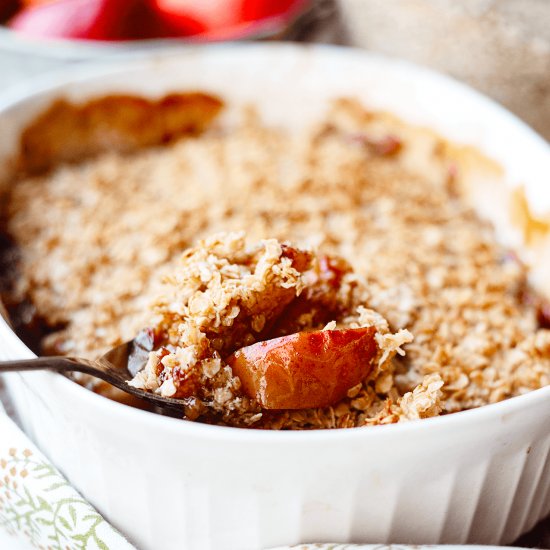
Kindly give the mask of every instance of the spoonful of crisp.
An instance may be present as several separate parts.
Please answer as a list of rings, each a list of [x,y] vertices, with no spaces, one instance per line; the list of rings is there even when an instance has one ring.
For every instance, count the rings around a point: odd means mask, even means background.
[[[399,352],[399,344],[413,339],[406,330],[392,336],[385,320],[377,313],[366,308],[361,294],[357,292],[358,280],[345,260],[311,253],[270,238],[250,247],[242,234],[222,234],[210,238],[184,253],[173,277],[167,279],[166,295],[156,304],[156,317],[150,328],[140,332],[136,338],[113,349],[96,360],[52,356],[0,363],[0,371],[48,369],[63,373],[78,372],[96,377],[163,410],[191,419],[232,418],[239,414],[239,421],[260,418],[264,411],[316,409],[333,406],[347,397],[349,392],[377,374],[380,364]]]

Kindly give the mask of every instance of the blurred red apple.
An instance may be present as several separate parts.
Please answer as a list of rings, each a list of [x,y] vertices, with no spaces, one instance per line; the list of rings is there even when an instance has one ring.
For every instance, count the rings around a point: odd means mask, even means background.
[[[0,22],[5,21],[11,17],[20,7],[20,3],[16,0],[0,0]]]
[[[131,40],[134,39],[148,39],[178,37],[194,35],[202,32],[206,29],[202,23],[191,17],[181,16],[176,25],[171,21],[164,18],[162,13],[159,12],[151,1],[147,0],[142,0],[135,3],[133,10],[130,13],[123,29],[123,38]]]
[[[171,26],[186,28],[189,19],[199,22],[203,26],[206,31],[232,26],[242,21],[242,0],[151,0],[152,4],[164,20]]]
[[[8,24],[13,29],[37,37],[95,40],[124,40],[189,36],[199,35],[203,39],[215,40],[241,38],[261,30],[263,22],[276,21],[276,26],[283,26],[287,16],[306,4],[308,0],[281,0],[276,2],[268,0],[22,0],[21,4],[14,0],[0,0],[0,18],[6,19],[24,5]]]
[[[296,11],[307,3],[306,0],[279,0],[275,1],[271,0],[242,0],[242,19],[245,21],[253,21],[290,14]]]
[[[37,37],[89,39],[94,40],[114,40],[121,36],[122,28],[125,21],[137,0],[59,0],[54,2],[43,3],[25,9],[20,12],[11,20],[9,26],[13,29]]]
[[[48,3],[52,3],[59,0],[21,0],[21,4],[26,7],[33,6],[35,6]]]
[[[277,24],[282,26],[303,7],[308,4],[308,0],[191,0],[149,0],[167,24],[174,27],[185,27],[189,18],[204,25],[203,38],[214,39],[231,39],[244,37],[255,30],[259,30],[262,24],[277,19]]]
[[[201,31],[203,27],[190,18],[185,21],[181,20],[177,28],[170,26],[160,17],[148,0],[29,0],[36,4],[21,11],[10,21],[9,26],[13,29],[35,37],[96,40],[124,40],[181,36],[185,29],[189,35]]]

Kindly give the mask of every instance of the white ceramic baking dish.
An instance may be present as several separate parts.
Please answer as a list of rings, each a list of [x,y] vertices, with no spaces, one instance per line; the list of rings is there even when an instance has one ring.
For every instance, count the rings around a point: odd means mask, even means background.
[[[144,550],[249,550],[300,542],[509,543],[550,512],[550,386],[494,405],[445,417],[373,428],[306,432],[272,432],[209,426],[166,418],[109,401],[54,373],[12,374],[6,381],[25,429],[68,478],[107,518]],[[331,96],[357,95],[367,106],[391,111],[411,122],[428,126],[455,141],[474,145],[504,166],[506,184],[525,184],[529,200],[541,211],[549,207],[550,148],[541,138],[502,108],[458,83],[418,67],[348,49],[272,44],[196,48],[177,53],[154,54],[117,66],[86,68],[80,73],[57,75],[0,100],[0,159],[14,153],[20,129],[54,98],[63,95],[79,101],[100,94],[125,91],[154,96],[175,90],[198,89],[221,94],[232,107],[253,102],[269,123],[298,127],[318,117]],[[0,325],[0,359],[33,356],[3,321]]]

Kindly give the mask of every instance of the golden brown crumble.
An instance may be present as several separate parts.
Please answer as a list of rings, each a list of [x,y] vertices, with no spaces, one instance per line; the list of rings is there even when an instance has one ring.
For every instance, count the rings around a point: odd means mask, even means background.
[[[91,156],[107,150],[123,152],[134,151],[139,148],[166,143],[180,136],[197,134],[203,131],[222,109],[222,102],[218,98],[201,93],[169,94],[158,100],[154,100],[125,95],[106,96],[77,106],[63,99],[57,100],[22,133],[20,166],[24,171],[35,173],[49,169],[61,162],[73,162],[81,160],[84,155]]]
[[[210,418],[215,415],[228,424],[267,426],[278,413],[272,413],[267,424],[257,401],[246,397],[240,386],[245,382],[236,376],[228,357],[245,346],[302,331],[355,329],[372,326],[377,352],[372,356],[373,369],[363,347],[357,358],[358,367],[364,369],[370,376],[362,376],[353,383],[366,383],[388,369],[395,353],[403,353],[400,346],[412,340],[411,334],[405,330],[391,334],[386,320],[375,312],[367,309],[369,297],[366,282],[352,272],[342,260],[320,257],[270,238],[254,246],[247,246],[243,233],[228,233],[211,237],[184,253],[171,275],[165,278],[165,292],[155,304],[156,317],[151,328],[155,335],[155,347],[145,368],[137,374],[130,385],[156,392],[167,397],[185,398],[189,403],[185,416]],[[432,395],[432,406],[437,409],[439,395]],[[356,400],[363,394],[362,387],[353,392]]]
[[[200,135],[127,156],[110,152],[76,166],[61,166],[50,175],[23,179],[13,186],[7,205],[7,229],[21,249],[21,276],[9,301],[31,300],[38,315],[55,329],[43,342],[44,350],[91,356],[132,337],[142,328],[155,322],[148,313],[150,304],[166,291],[159,281],[181,269],[181,252],[217,232],[245,231],[251,242],[274,238],[328,257],[342,257],[352,266],[341,287],[354,283],[365,295],[355,297],[362,306],[360,324],[388,322],[380,348],[398,350],[400,329],[410,330],[415,340],[404,345],[405,357],[388,355],[386,367],[369,380],[348,392],[348,396],[333,408],[264,413],[260,420],[252,408],[245,422],[273,428],[327,428],[382,424],[452,412],[492,403],[547,385],[550,381],[550,331],[540,327],[533,303],[526,299],[526,270],[518,260],[497,243],[492,227],[479,219],[465,197],[465,171],[475,171],[476,160],[467,155],[467,168],[457,150],[432,133],[408,126],[386,115],[368,112],[353,101],[341,100],[315,128],[293,133],[272,129],[249,117],[232,128],[215,125]],[[329,293],[317,292],[311,318],[333,307]],[[245,343],[250,331],[261,332],[263,319],[251,317],[239,337]],[[200,404],[192,403],[188,417],[204,414]],[[292,323],[279,329],[284,333],[301,327]],[[493,169],[479,160],[480,171]],[[229,414],[223,422],[240,423]],[[221,350],[225,346],[223,331],[219,334]],[[200,246],[188,254],[202,254]]]

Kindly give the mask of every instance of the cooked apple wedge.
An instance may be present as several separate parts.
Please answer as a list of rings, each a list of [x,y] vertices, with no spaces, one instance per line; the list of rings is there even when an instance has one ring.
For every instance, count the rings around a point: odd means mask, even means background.
[[[372,370],[374,358],[377,352],[374,326],[366,328],[301,332],[261,342],[242,348],[230,356],[227,361],[241,381],[243,390],[248,396],[257,400],[264,409],[303,409],[330,406],[341,400],[349,389],[361,382]]]

